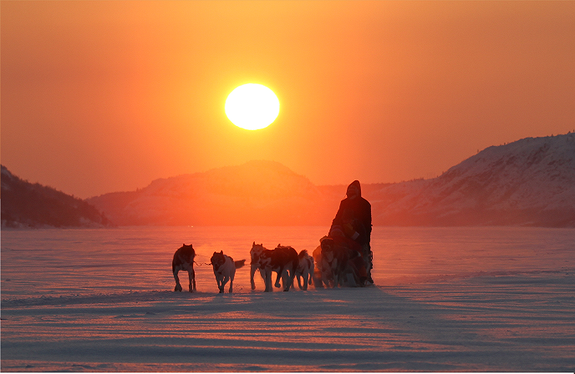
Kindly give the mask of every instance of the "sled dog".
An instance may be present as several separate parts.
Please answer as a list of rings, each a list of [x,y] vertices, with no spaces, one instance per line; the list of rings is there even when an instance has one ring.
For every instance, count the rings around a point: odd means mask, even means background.
[[[232,293],[233,289],[233,283],[236,271],[236,269],[243,267],[246,260],[234,261],[232,257],[224,254],[223,251],[218,252],[214,252],[210,262],[213,267],[213,271],[216,279],[217,285],[219,289],[219,293],[223,293],[225,285],[229,280],[230,284],[229,289],[229,293]]]
[[[273,250],[268,250],[261,244],[257,244],[254,242],[250,251],[251,261],[250,281],[252,290],[256,288],[254,280],[254,273],[259,269],[265,284],[265,292],[272,292],[272,271],[277,272],[275,287],[280,288],[280,277],[282,278],[284,291],[288,291],[292,285],[298,263],[298,254],[292,247],[279,245]]]
[[[308,284],[312,284],[313,280],[314,268],[314,259],[308,254],[307,250],[302,250],[298,255],[298,264],[295,272],[297,279],[299,288],[303,290],[307,290]]]
[[[189,278],[189,292],[196,291],[196,287],[195,272],[193,267],[194,263],[194,259],[196,255],[194,250],[191,244],[187,245],[183,244],[175,253],[173,257],[172,266],[173,275],[176,283],[174,291],[182,291],[182,287],[179,280],[178,273],[180,270],[188,272]]]
[[[328,269],[324,270],[322,266],[321,245],[319,245],[313,252],[313,258],[315,261],[315,265],[313,275],[313,280],[315,288],[320,288],[329,287],[329,282],[331,278],[331,271],[327,271]]]
[[[360,281],[357,269],[354,262],[361,258],[359,252],[344,245],[339,244],[332,237],[324,237],[321,241],[321,257],[322,281],[328,286],[334,287],[345,286],[356,286],[360,285]]]

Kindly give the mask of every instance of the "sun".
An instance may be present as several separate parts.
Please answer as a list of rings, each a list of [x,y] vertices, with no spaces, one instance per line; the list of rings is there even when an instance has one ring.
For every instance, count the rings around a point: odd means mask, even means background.
[[[235,88],[228,96],[225,103],[225,112],[229,120],[235,125],[241,128],[249,130],[255,130],[262,129],[270,125],[277,117],[279,113],[280,105],[278,98],[272,90],[265,86],[260,84],[248,83]]]

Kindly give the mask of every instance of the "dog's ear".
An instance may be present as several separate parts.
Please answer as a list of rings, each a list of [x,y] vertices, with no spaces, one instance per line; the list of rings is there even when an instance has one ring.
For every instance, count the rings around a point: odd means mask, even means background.
[[[220,254],[224,255],[223,254],[223,250],[219,252],[221,253]]]

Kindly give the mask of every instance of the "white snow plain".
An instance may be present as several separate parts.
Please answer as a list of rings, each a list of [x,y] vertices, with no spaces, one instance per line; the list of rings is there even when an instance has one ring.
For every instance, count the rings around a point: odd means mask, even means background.
[[[316,227],[242,228],[238,227],[134,228],[82,230],[2,230],[1,371],[44,371],[214,372],[269,371],[278,372],[423,371],[572,372],[575,367],[575,229],[510,228],[374,228],[372,244],[375,255],[374,287],[277,291],[264,294],[261,279],[254,292],[249,288],[249,267],[238,269],[233,294],[219,294],[211,268],[205,265],[214,251],[222,250],[236,259],[248,258],[252,241],[262,242],[270,249],[280,243],[312,251],[326,228]],[[198,293],[173,292],[174,283],[170,267],[171,257],[182,242],[194,244],[197,254]],[[186,292],[188,275],[181,274]]]

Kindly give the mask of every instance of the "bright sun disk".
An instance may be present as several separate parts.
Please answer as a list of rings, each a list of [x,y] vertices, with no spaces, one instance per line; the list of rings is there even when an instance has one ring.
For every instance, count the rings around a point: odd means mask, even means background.
[[[235,125],[241,128],[249,130],[256,130],[264,128],[270,125],[278,117],[280,104],[278,99],[274,92],[267,87],[260,84],[249,83],[240,86],[235,89],[228,95],[225,105],[225,112],[229,120]]]

